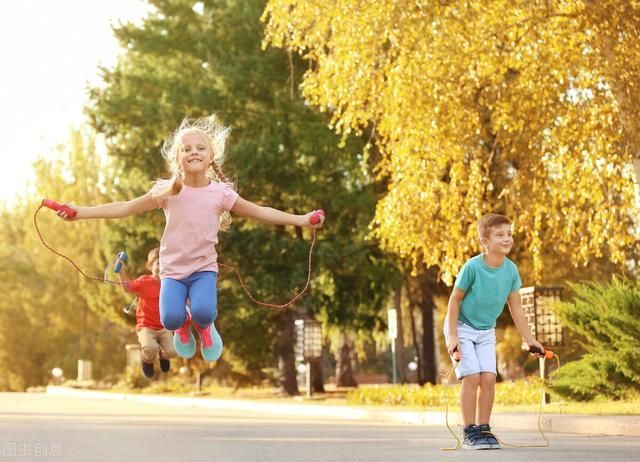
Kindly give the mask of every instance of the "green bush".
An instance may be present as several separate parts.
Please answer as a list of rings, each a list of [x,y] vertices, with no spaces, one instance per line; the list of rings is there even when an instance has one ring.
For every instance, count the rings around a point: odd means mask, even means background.
[[[582,359],[567,364],[562,367],[559,374],[551,383],[553,390],[559,395],[581,401],[590,401],[600,397],[619,399],[628,398],[631,394],[630,387],[622,385],[627,381],[625,377],[618,373],[614,364],[609,358],[590,354],[586,354]]]
[[[610,283],[602,284],[593,282],[573,285],[573,301],[556,304],[554,308],[567,327],[584,338],[586,354],[579,360],[563,365],[559,372],[552,382],[553,390],[563,396],[583,401],[592,400],[598,397],[618,399],[624,398],[640,389],[640,349],[638,345],[640,338],[640,282],[615,277]]]

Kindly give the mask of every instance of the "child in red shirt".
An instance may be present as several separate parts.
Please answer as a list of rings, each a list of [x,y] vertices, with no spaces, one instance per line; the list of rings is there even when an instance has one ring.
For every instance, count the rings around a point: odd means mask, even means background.
[[[153,273],[143,275],[128,283],[122,284],[122,288],[127,292],[138,294],[139,302],[136,312],[136,330],[141,349],[141,365],[143,373],[147,378],[151,379],[155,376],[154,363],[155,358],[158,354],[160,369],[164,372],[168,372],[170,368],[170,363],[169,359],[177,355],[173,346],[172,332],[164,328],[160,320],[159,307],[160,284],[159,273],[159,248],[154,248],[149,252],[146,266]],[[129,281],[124,263],[121,259],[122,267],[117,274],[121,281]]]

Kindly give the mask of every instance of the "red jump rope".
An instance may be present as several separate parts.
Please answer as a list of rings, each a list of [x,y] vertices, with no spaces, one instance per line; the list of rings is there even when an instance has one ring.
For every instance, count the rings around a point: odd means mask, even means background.
[[[44,239],[37,223],[37,214],[43,206],[56,211],[65,211],[71,219],[76,216],[76,211],[55,201],[48,199],[43,199],[42,203],[36,210],[33,218],[36,231],[42,244],[57,255],[63,258],[73,265],[75,269],[88,279],[113,284],[124,284],[131,281],[115,281],[105,278],[93,277],[88,275],[80,268],[76,264],[72,259],[52,248]],[[311,279],[312,254],[317,240],[316,231],[316,227],[313,230],[313,236],[308,255],[308,276],[304,288],[289,301],[283,304],[275,304],[263,302],[256,299],[250,292],[246,286],[240,273],[235,267],[226,264],[218,263],[219,266],[230,269],[237,277],[244,291],[251,301],[259,305],[274,308],[285,308],[289,306],[299,299],[309,288]],[[309,219],[310,224],[315,225],[320,223],[325,214],[323,210],[318,210]]]

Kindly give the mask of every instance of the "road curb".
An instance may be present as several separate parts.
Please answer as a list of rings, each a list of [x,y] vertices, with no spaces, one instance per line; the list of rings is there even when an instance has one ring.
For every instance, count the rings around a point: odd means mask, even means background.
[[[47,394],[57,396],[128,401],[169,406],[244,411],[273,415],[307,417],[317,419],[335,419],[355,421],[370,421],[429,426],[445,426],[445,413],[436,411],[411,411],[360,406],[350,406],[302,403],[288,403],[253,400],[220,399],[199,397],[172,397],[160,395],[143,395],[84,390],[58,386],[48,386]],[[540,426],[544,432],[557,433],[570,433],[612,436],[640,436],[640,416],[606,416],[551,414],[543,414],[540,420]],[[492,428],[497,429],[510,429],[530,431],[538,431],[538,414],[493,414],[491,420]],[[456,412],[449,415],[449,425],[457,425],[461,424],[459,414]]]

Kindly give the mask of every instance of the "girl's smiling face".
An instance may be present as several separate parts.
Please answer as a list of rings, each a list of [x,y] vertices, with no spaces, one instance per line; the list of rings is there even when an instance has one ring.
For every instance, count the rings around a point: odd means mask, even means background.
[[[205,174],[212,160],[212,153],[210,152],[209,145],[203,135],[198,132],[191,132],[182,136],[180,150],[178,154],[178,162],[180,167],[185,174]]]

